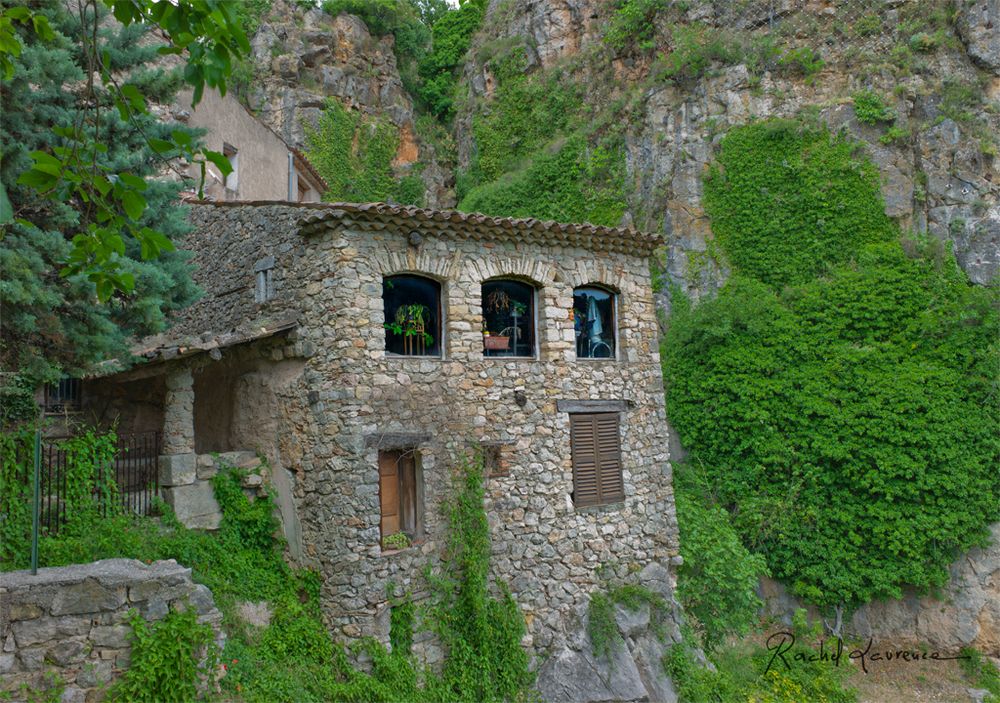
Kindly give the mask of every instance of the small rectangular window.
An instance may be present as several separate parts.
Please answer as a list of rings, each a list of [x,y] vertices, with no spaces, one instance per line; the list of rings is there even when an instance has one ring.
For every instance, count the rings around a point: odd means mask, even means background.
[[[510,460],[509,453],[511,445],[491,442],[484,442],[481,447],[486,477],[495,477],[508,476],[510,473]]]
[[[80,379],[64,378],[57,383],[45,386],[44,411],[53,413],[75,411],[81,409],[82,391],[82,384]]]
[[[255,283],[255,302],[260,303],[264,303],[274,298],[273,269],[276,261],[272,255],[256,261],[254,268],[256,280]]]
[[[411,450],[379,451],[379,493],[381,514],[380,529],[382,541],[394,534],[403,533],[413,541],[423,535],[423,504],[422,475],[415,451]]]
[[[614,413],[570,414],[571,447],[574,485],[573,500],[577,507],[604,505],[624,501],[624,494],[621,455],[619,413]]]

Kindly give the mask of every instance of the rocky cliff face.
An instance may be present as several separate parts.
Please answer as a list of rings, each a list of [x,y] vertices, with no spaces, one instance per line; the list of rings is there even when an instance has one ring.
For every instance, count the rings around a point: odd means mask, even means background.
[[[433,146],[417,136],[413,100],[404,88],[396,63],[392,36],[373,37],[362,20],[347,14],[332,17],[318,9],[304,10],[285,0],[276,0],[252,40],[254,78],[245,99],[253,112],[293,146],[305,149],[307,129],[315,126],[328,99],[334,98],[367,116],[387,120],[398,130],[399,144],[393,164],[397,177],[407,175],[419,163],[424,184],[426,204],[432,207],[446,207],[453,204],[450,194],[451,173],[439,164]]]
[[[601,40],[609,21],[610,4],[592,0],[493,0],[476,44],[481,47],[503,41],[523,44],[531,71],[561,65],[586,87],[597,111],[616,98],[632,101],[626,137],[628,219],[643,229],[662,232],[668,242],[664,256],[665,278],[696,295],[715,289],[726,276],[725,264],[711,252],[712,233],[701,205],[701,181],[720,138],[729,128],[757,118],[811,116],[862,141],[881,172],[886,212],[906,227],[949,243],[971,280],[984,284],[1000,271],[1000,185],[996,135],[1000,133],[1000,4],[995,0],[960,4],[952,27],[933,36],[916,31],[902,50],[891,38],[893,28],[908,19],[906,2],[890,2],[876,14],[880,34],[832,36],[837,11],[831,3],[772,3],[770,13],[736,12],[725,3],[696,3],[675,21],[760,36],[779,31],[790,46],[813,48],[825,63],[820,72],[805,76],[774,69],[752,71],[749,59],[716,66],[691,82],[658,80],[652,57],[674,48],[668,27],[658,26],[654,51],[614,54]],[[895,114],[892,138],[887,137],[888,124],[865,124],[858,119],[850,96],[863,88],[881,94]],[[472,104],[491,100],[491,63],[477,60],[474,48],[464,71]],[[476,146],[468,112],[456,124],[460,169],[468,167]]]

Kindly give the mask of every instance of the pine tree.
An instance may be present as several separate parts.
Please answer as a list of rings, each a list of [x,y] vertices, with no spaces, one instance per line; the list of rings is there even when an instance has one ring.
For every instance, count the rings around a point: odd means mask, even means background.
[[[113,173],[126,171],[141,179],[164,171],[165,164],[148,146],[148,139],[168,139],[174,129],[195,137],[196,132],[142,113],[128,121],[120,115],[109,92],[98,86],[96,93],[104,108],[98,120],[82,101],[87,75],[81,59],[81,21],[59,0],[45,0],[41,9],[55,33],[55,38],[45,42],[26,29],[19,35],[25,50],[14,60],[14,76],[2,85],[3,120],[0,129],[0,176],[18,221],[6,227],[0,247],[0,369],[38,381],[79,372],[101,358],[126,357],[130,336],[158,333],[166,328],[169,313],[190,304],[198,295],[183,251],[168,252],[144,261],[137,240],[124,236],[119,251],[123,271],[136,277],[132,294],[117,293],[106,303],[99,303],[94,284],[83,275],[63,277],[60,273],[72,247],[71,240],[90,216],[85,202],[57,202],[39,198],[32,188],[17,184],[18,177],[32,166],[31,151],[51,149],[54,128],[82,125],[89,139],[108,147],[98,161]],[[133,84],[148,102],[169,103],[182,82],[179,69],[169,70],[153,64],[159,45],[142,25],[122,26],[109,19],[102,22],[97,41],[119,84]],[[177,197],[182,183],[150,179],[143,194],[149,205],[142,220],[175,242],[188,230],[184,208]]]

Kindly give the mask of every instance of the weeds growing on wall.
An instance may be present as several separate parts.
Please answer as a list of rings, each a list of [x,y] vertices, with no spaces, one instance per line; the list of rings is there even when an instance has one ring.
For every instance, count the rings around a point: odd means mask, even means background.
[[[148,623],[135,611],[131,611],[129,621],[133,631],[129,669],[111,688],[111,700],[133,703],[185,703],[199,699],[199,690],[214,683],[218,656],[211,627],[207,624],[198,624],[196,611],[192,607],[182,611],[171,611],[161,620],[152,624]]]
[[[377,118],[368,118],[345,107],[337,99],[329,99],[315,128],[306,130],[307,156],[330,187],[323,197],[329,201],[358,202],[393,202],[412,205],[422,205],[423,190],[418,177],[410,176],[398,179],[394,176],[392,163],[399,146],[399,133],[390,123]]]
[[[764,556],[772,573],[805,600],[843,613],[871,599],[900,597],[903,586],[934,587],[947,581],[947,568],[958,553],[982,542],[1000,504],[1000,451],[996,340],[1000,337],[997,290],[971,286],[948,252],[928,241],[900,240],[898,230],[884,215],[872,165],[845,139],[773,120],[735,129],[723,140],[718,163],[706,180],[705,203],[716,235],[735,272],[716,298],[692,307],[675,295],[664,357],[669,417],[694,459],[703,465],[710,490],[728,510],[745,545]]]

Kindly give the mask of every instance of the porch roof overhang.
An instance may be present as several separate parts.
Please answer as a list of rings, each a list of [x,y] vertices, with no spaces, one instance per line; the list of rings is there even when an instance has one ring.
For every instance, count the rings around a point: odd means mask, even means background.
[[[140,340],[130,351],[139,361],[138,365],[124,369],[118,360],[108,360],[99,364],[85,377],[89,380],[114,376],[122,380],[135,380],[165,373],[165,364],[190,357],[205,354],[215,360],[221,358],[222,349],[256,341],[290,331],[298,326],[297,318],[259,324],[250,328],[235,330],[215,335],[208,333],[197,335],[174,337],[166,335],[157,335]]]

